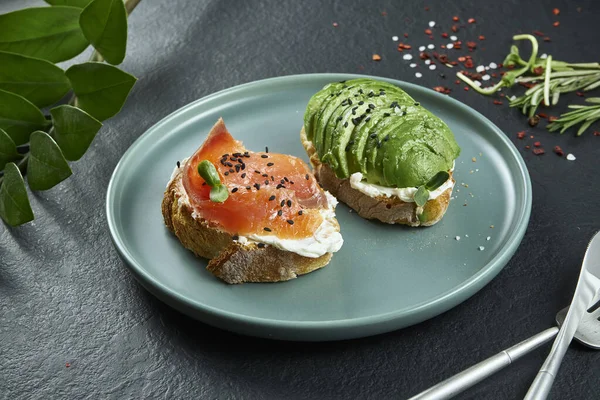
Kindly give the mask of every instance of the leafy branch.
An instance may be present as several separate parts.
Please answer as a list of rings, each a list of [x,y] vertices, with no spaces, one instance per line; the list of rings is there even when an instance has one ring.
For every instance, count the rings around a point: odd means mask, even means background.
[[[77,161],[85,154],[102,125],[102,121],[112,117],[120,111],[136,81],[135,77],[115,67],[125,59],[127,38],[127,17],[141,0],[45,0],[50,6],[24,9],[0,15],[0,120],[0,217],[8,224],[14,226],[21,225],[34,219],[23,177],[26,172],[29,188],[34,191],[50,189],[73,174],[68,161]],[[76,57],[91,45],[95,48],[89,61],[71,66],[66,71],[54,64]],[[69,92],[73,93],[67,105],[62,100]]]

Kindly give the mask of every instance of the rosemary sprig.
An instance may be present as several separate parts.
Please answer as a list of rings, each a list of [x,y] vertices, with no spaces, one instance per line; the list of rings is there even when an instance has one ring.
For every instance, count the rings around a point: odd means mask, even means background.
[[[594,105],[569,105],[568,108],[575,110],[563,114],[556,120],[547,125],[547,127],[551,132],[559,130],[561,134],[570,127],[580,124],[581,125],[577,132],[577,136],[581,136],[586,129],[594,122],[600,120],[600,97],[586,99],[585,101]]]

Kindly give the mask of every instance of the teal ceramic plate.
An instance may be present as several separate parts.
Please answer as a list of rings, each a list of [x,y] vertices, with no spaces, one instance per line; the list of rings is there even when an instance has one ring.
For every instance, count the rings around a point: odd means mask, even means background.
[[[212,125],[222,116],[231,133],[251,150],[260,151],[267,145],[272,152],[293,154],[308,160],[299,139],[305,107],[311,95],[330,82],[358,77],[345,74],[314,74],[282,77],[255,82],[228,89],[199,100],[169,115],[142,135],[124,155],[114,171],[107,193],[107,218],[113,241],[120,255],[141,284],[165,303],[205,323],[243,334],[286,340],[322,341],[362,337],[390,331],[421,322],[452,308],[477,292],[500,272],[517,249],[528,224],[532,198],[531,185],[524,162],[514,146],[497,127],[479,113],[451,98],[412,84],[386,79],[402,88],[446,122],[453,131],[462,150],[455,169],[456,188],[448,210],[441,222],[430,228],[413,228],[387,225],[362,219],[343,204],[338,205],[337,214],[345,244],[325,268],[284,283],[227,285],[205,270],[206,261],[192,256],[164,226],[160,209],[164,190],[177,161],[189,156],[203,141]]]

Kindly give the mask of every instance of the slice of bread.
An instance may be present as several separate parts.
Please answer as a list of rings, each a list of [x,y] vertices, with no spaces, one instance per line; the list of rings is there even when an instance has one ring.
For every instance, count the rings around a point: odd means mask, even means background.
[[[452,189],[451,187],[434,199],[427,201],[419,218],[417,207],[415,202],[405,202],[395,196],[389,197],[383,196],[371,197],[351,187],[349,178],[339,179],[329,165],[321,163],[315,147],[311,141],[307,139],[305,131],[303,126],[300,134],[302,143],[313,167],[315,176],[323,188],[331,193],[340,201],[345,203],[365,219],[376,219],[387,224],[403,224],[411,226],[430,226],[440,221],[444,215],[449,205]],[[453,180],[451,172],[449,178]]]
[[[174,175],[165,192],[162,202],[162,213],[166,227],[177,237],[184,247],[190,250],[197,256],[209,259],[207,270],[217,277],[230,284],[237,284],[247,282],[271,282],[286,281],[321,268],[328,264],[332,256],[330,252],[320,257],[314,258],[305,257],[292,252],[281,250],[273,246],[267,246],[260,248],[255,242],[249,242],[245,244],[233,240],[233,236],[228,233],[221,231],[207,221],[197,216],[189,204],[182,182],[183,168],[179,168]]]

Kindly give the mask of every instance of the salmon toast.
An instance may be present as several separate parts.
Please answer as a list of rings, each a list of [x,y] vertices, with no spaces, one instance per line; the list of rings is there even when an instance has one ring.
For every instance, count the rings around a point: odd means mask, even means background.
[[[223,120],[219,119],[197,151],[178,165],[169,182],[162,201],[162,214],[167,227],[185,247],[198,256],[209,259],[207,268],[212,274],[228,283],[285,281],[327,265],[333,253],[341,248],[343,241],[335,215],[336,199],[320,187],[307,164],[299,158],[280,153],[250,151],[229,133]]]

